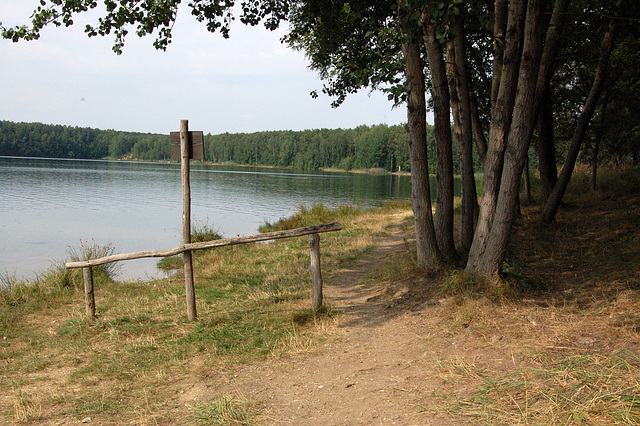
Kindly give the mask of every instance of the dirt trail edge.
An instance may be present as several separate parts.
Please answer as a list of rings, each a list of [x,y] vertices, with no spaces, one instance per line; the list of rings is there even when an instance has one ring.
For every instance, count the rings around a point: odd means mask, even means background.
[[[387,424],[418,425],[431,424],[435,419],[422,412],[418,404],[420,397],[433,390],[429,377],[431,356],[425,351],[425,341],[414,332],[416,326],[423,326],[420,311],[399,312],[389,309],[388,298],[380,297],[387,289],[364,286],[358,283],[386,257],[402,247],[406,235],[396,228],[379,242],[376,249],[358,261],[353,269],[340,272],[329,278],[325,290],[325,302],[341,312],[339,328],[345,332],[345,338],[311,353],[291,356],[276,360],[243,365],[222,383],[211,386],[217,392],[228,393],[238,398],[258,402],[260,413],[255,420],[260,424],[297,425],[354,425]],[[439,419],[436,424],[443,424],[443,419]]]

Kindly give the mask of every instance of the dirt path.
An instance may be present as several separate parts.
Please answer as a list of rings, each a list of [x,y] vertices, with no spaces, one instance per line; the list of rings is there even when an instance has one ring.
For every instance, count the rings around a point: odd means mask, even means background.
[[[346,334],[343,339],[309,354],[297,355],[274,361],[256,363],[240,367],[226,382],[214,386],[217,390],[251,401],[260,401],[259,424],[319,425],[356,425],[385,424],[420,425],[433,423],[434,419],[419,411],[418,400],[435,385],[429,377],[431,358],[425,350],[425,342],[415,334],[416,327],[425,326],[421,311],[399,312],[389,308],[388,298],[378,296],[387,290],[360,285],[360,281],[378,264],[401,246],[405,237],[401,231],[395,230],[382,240],[374,251],[359,261],[353,270],[342,271],[330,279],[325,287],[325,301],[335,309],[341,311],[339,328]]]

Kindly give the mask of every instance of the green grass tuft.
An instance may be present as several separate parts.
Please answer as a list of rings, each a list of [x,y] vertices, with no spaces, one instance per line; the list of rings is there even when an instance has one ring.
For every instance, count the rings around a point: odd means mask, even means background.
[[[263,233],[293,229],[324,223],[329,223],[345,217],[361,213],[362,209],[354,206],[344,205],[332,210],[321,204],[315,204],[310,208],[302,205],[298,207],[298,211],[293,215],[287,218],[280,218],[277,222],[273,223],[266,222],[259,227],[259,231]]]
[[[215,230],[212,225],[205,223],[197,223],[192,226],[191,243],[205,242],[222,239],[223,237],[219,230]],[[177,255],[163,258],[157,262],[157,267],[162,270],[167,271],[181,269],[183,266],[183,259],[182,255]],[[194,256],[198,256],[202,254],[202,252],[196,251],[193,252]]]
[[[246,426],[254,424],[251,418],[250,411],[246,403],[240,402],[228,395],[222,395],[215,398],[210,402],[196,404],[193,408],[193,412],[192,416],[196,425],[231,426]]]

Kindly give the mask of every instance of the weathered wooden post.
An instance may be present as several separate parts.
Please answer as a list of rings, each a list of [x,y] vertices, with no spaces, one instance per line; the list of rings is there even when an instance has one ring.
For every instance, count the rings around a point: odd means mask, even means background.
[[[88,319],[93,320],[95,319],[95,303],[93,283],[93,275],[91,266],[81,268],[83,269],[83,279],[84,283],[85,293],[86,315]]]
[[[181,120],[180,129],[181,175],[183,198],[183,211],[182,220],[183,244],[189,244],[191,241],[191,207],[190,184],[190,150],[189,141],[188,120]],[[186,298],[187,306],[187,315],[189,320],[194,321],[197,319],[193,273],[192,258],[192,252],[188,250],[183,253]]]
[[[190,177],[190,159],[204,159],[204,139],[202,131],[192,132],[188,131],[188,120],[181,120],[180,128],[180,132],[170,132],[171,152],[171,157],[175,159],[179,158],[181,161],[181,176],[183,195],[183,244],[189,244],[191,241],[191,222],[190,218],[191,214]],[[193,273],[192,258],[191,250],[183,251],[186,296],[187,302],[187,314],[189,319],[193,321],[197,319]]]
[[[323,300],[322,289],[322,281],[319,246],[320,242],[320,238],[318,234],[311,234],[309,237],[309,241],[311,265],[312,287],[312,310],[314,314],[318,312],[322,305]]]

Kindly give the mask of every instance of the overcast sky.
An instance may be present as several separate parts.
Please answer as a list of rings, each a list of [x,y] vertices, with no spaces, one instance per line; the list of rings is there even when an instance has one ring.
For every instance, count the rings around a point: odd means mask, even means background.
[[[397,124],[406,122],[406,108],[393,109],[385,94],[364,91],[347,99],[343,106],[333,109],[327,96],[311,99],[310,92],[321,89],[322,83],[313,71],[308,70],[303,53],[290,50],[278,41],[284,31],[273,33],[261,27],[246,27],[238,22],[233,26],[230,39],[223,39],[219,33],[211,34],[182,7],[173,31],[173,41],[165,52],[155,50],[150,37],[139,39],[131,31],[122,54],[118,56],[111,50],[113,37],[88,37],[83,33],[84,24],[93,20],[89,17],[77,18],[72,28],[54,27],[45,29],[38,41],[14,43],[0,39],[0,119],[21,122],[38,122],[131,131],[162,133],[178,130],[180,119],[188,119],[190,130],[202,130],[206,133],[247,132],[266,130],[300,130],[316,128],[350,128],[365,124]],[[7,26],[28,22],[37,0],[0,0],[0,22]]]

